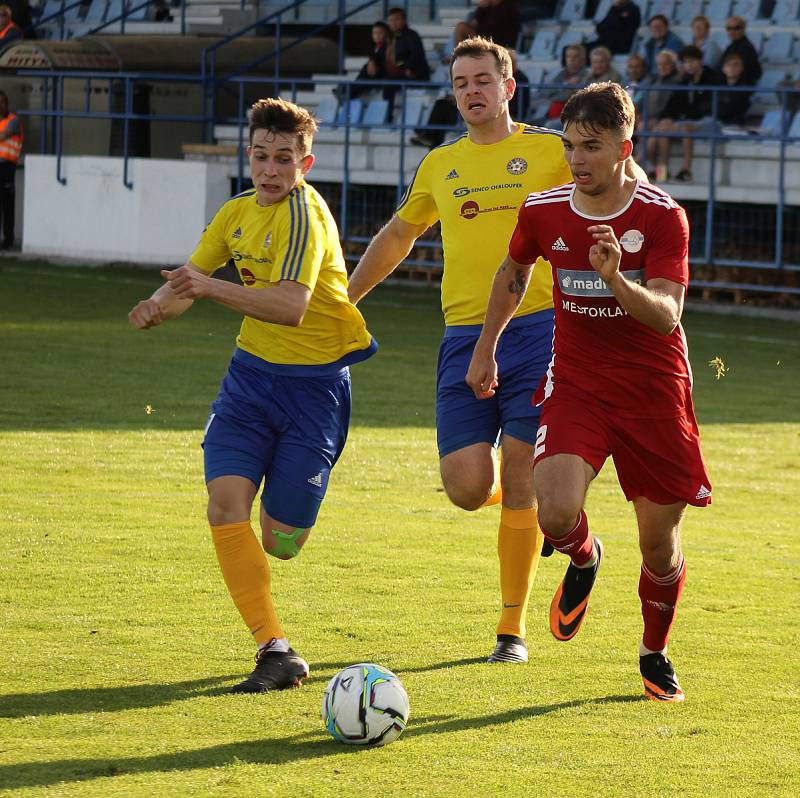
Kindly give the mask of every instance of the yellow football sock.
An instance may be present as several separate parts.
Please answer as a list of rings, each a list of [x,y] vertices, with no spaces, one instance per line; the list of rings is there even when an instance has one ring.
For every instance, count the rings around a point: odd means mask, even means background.
[[[503,507],[501,511],[501,519],[498,535],[498,554],[500,561],[500,578],[503,607],[496,634],[506,634],[524,638],[526,633],[525,619],[530,591],[536,574],[544,537],[538,527],[536,510],[532,508],[516,510]]]
[[[265,552],[256,537],[249,521],[211,526],[213,542],[224,579],[234,603],[258,645],[266,643],[273,638],[284,638],[285,634],[278,619],[272,599],[270,587],[271,583],[269,566]]]
[[[493,491],[480,507],[482,508],[492,506],[501,503],[503,494],[502,492],[501,479],[500,477],[502,465],[502,456],[500,451],[498,448],[494,469],[495,482],[494,484]]]

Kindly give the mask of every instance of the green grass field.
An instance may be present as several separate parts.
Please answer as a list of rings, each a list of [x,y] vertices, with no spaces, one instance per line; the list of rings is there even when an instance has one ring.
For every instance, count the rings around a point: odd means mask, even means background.
[[[785,322],[689,312],[684,316],[696,378],[696,400],[716,498],[710,509],[689,509],[683,533],[689,576],[670,649],[688,699],[680,706],[643,701],[636,657],[641,623],[637,589],[639,561],[633,517],[609,465],[590,490],[589,518],[606,545],[606,558],[585,627],[572,643],[556,643],[547,631],[546,610],[566,564],[562,557],[542,561],[528,617],[531,660],[527,666],[487,666],[499,605],[496,547],[497,507],[469,515],[450,506],[440,489],[433,423],[434,364],[441,322],[435,291],[380,287],[364,303],[364,313],[382,348],[377,357],[355,368],[352,433],[311,540],[298,561],[272,564],[276,602],[293,644],[310,662],[313,674],[301,690],[258,696],[228,696],[224,690],[250,669],[251,643],[221,581],[206,525],[200,442],[207,411],[230,355],[239,320],[229,311],[204,303],[162,328],[139,334],[126,324],[127,309],[161,282],[156,273],[122,269],[80,269],[4,259],[0,268],[0,795],[20,796],[472,796],[797,796],[800,792],[798,613],[800,560],[795,506],[800,492],[800,326]],[[401,740],[383,749],[353,751],[328,739],[318,715],[324,684],[340,667],[369,659],[398,672],[411,696],[412,718]],[[730,369],[719,381],[707,363],[718,355]]]

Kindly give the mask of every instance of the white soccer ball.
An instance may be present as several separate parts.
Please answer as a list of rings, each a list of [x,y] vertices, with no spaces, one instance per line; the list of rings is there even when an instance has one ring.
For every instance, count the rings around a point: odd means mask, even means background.
[[[346,667],[331,679],[325,689],[322,702],[321,715],[327,730],[335,740],[348,744],[378,746],[388,744],[397,738],[405,728],[409,715],[409,699],[400,679],[388,669],[372,663],[361,663]]]

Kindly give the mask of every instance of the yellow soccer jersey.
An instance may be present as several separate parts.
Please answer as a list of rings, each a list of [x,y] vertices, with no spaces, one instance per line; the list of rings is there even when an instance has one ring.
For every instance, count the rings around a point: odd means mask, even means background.
[[[518,211],[528,194],[552,188],[573,181],[564,157],[560,132],[520,124],[516,132],[499,142],[487,145],[475,144],[467,135],[432,150],[422,161],[397,210],[398,217],[409,223],[431,225],[441,219],[444,254],[444,268],[441,291],[442,305],[447,326],[483,324],[493,280],[498,267],[508,253],[509,242],[516,225]],[[551,268],[534,268],[530,285],[515,316],[521,316],[553,306]]]
[[[257,204],[257,193],[253,190],[244,192],[225,203],[205,230],[190,261],[209,274],[233,259],[243,284],[253,288],[269,288],[284,280],[297,281],[312,290],[310,301],[301,326],[293,327],[266,322],[245,316],[237,340],[240,348],[270,363],[306,366],[334,363],[353,351],[370,349],[372,338],[359,311],[348,299],[347,290],[348,279],[336,224],[324,200],[313,187],[302,181],[283,201],[266,207]]]

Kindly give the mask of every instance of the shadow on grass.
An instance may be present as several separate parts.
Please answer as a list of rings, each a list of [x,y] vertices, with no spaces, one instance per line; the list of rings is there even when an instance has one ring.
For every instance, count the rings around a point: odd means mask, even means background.
[[[0,717],[15,718],[31,716],[109,712],[166,705],[172,702],[205,696],[212,696],[224,693],[229,688],[220,684],[241,676],[241,674],[230,674],[168,684],[148,684],[123,686],[112,688],[79,688],[37,693],[0,694]]]
[[[216,676],[167,684],[147,684],[123,686],[111,688],[77,688],[35,693],[0,694],[0,717],[13,718],[40,716],[121,711],[165,705],[178,701],[205,696],[224,695],[231,687],[226,682],[242,678],[243,673]],[[304,684],[325,683],[332,675],[354,662],[321,662],[310,666],[312,675]],[[416,673],[486,662],[484,657],[441,662],[413,668],[397,669],[397,673]]]
[[[91,780],[102,777],[224,767],[236,764],[275,765],[342,754],[355,753],[360,748],[343,746],[326,737],[321,730],[275,739],[263,739],[233,743],[163,755],[122,758],[64,759],[47,762],[33,762],[0,766],[0,785],[11,789]],[[405,733],[406,738],[460,731],[504,724],[561,711],[598,704],[639,702],[646,699],[638,695],[613,695],[582,700],[575,700],[548,705],[530,706],[474,718],[457,718],[450,716],[426,716],[414,719]]]

